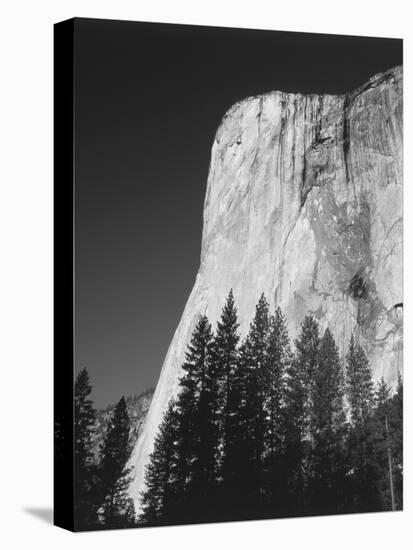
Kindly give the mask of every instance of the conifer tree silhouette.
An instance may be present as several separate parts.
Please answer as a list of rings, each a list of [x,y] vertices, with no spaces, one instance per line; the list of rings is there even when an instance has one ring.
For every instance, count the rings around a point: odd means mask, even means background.
[[[214,407],[210,407],[211,393],[211,386],[215,381],[210,372],[211,365],[210,358],[211,354],[212,330],[207,315],[202,315],[199,320],[193,332],[186,354],[185,361],[182,366],[183,374],[180,380],[180,391],[176,403],[179,419],[179,425],[177,437],[177,477],[178,499],[176,503],[176,511],[184,514],[196,521],[199,509],[196,502],[202,497],[212,476],[215,465],[213,440],[215,427],[210,415]]]
[[[239,339],[238,330],[239,326],[233,293],[231,289],[221,314],[221,318],[218,322],[215,336],[213,341],[211,362],[214,366],[214,371],[218,384],[216,390],[219,394],[217,399],[220,437],[222,441],[222,455],[219,459],[221,468],[222,483],[225,491],[232,491],[234,487],[234,475],[236,468],[237,455],[234,446],[239,419],[238,415],[240,405],[239,380],[237,376],[238,362],[238,345]]]
[[[178,434],[179,420],[175,402],[171,400],[165,413],[154,443],[154,448],[145,472],[145,490],[141,497],[142,507],[142,511],[140,517],[140,522],[144,525],[160,525],[167,524],[174,518],[174,502],[176,498],[177,485],[176,482],[176,446]]]
[[[310,415],[311,393],[314,376],[318,363],[318,357],[320,341],[318,324],[312,314],[307,314],[302,322],[300,334],[295,341],[295,354],[287,371],[285,415],[283,424],[285,437],[285,462],[287,467],[288,489],[288,497],[286,501],[286,510],[297,515],[305,514],[308,487],[310,444]]]
[[[264,475],[265,499],[270,510],[277,513],[281,513],[285,502],[286,483],[284,458],[283,411],[285,401],[286,381],[286,372],[291,362],[291,352],[287,326],[285,318],[280,308],[276,306],[274,314],[270,316],[269,327],[266,348],[266,357],[263,381],[264,385],[265,430]]]
[[[102,507],[102,513],[104,525],[109,528],[115,528],[129,526],[134,523],[134,513],[132,509],[133,504],[127,495],[127,489],[131,481],[130,477],[131,469],[125,467],[129,456],[129,433],[130,429],[129,418],[125,400],[123,396],[116,406],[108,425],[104,440],[100,448],[100,476],[102,484],[102,490],[105,496]]]
[[[374,389],[371,371],[367,355],[352,334],[346,358],[346,374],[347,394],[350,407],[351,419],[351,428],[349,442],[349,450],[352,467],[352,485],[353,507],[358,511],[370,511],[379,508],[379,496],[377,484],[378,476],[374,453],[372,435],[373,431]]]
[[[344,511],[344,503],[343,494],[345,490],[346,460],[346,416],[344,408],[344,378],[339,357],[338,349],[330,331],[327,327],[321,340],[318,355],[318,364],[313,374],[313,382],[311,386],[310,417],[311,448],[310,465],[311,470],[310,491],[312,498],[312,512],[317,513],[322,513],[338,511]]]
[[[75,381],[74,402],[74,415],[75,419],[74,432],[75,489],[74,501],[75,515],[75,524],[77,529],[81,530],[91,526],[96,522],[96,513],[97,509],[93,500],[94,489],[93,482],[93,474],[94,470],[93,459],[91,448],[96,418],[96,411],[93,406],[93,402],[88,398],[92,391],[88,371],[84,368],[79,373]]]
[[[244,487],[245,499],[249,503],[250,513],[258,513],[263,493],[263,467],[266,418],[264,384],[266,369],[266,350],[269,327],[269,305],[263,293],[256,307],[255,315],[247,335],[240,348],[239,361],[244,383],[244,393],[240,409],[240,429],[243,435],[242,453],[240,457],[241,467],[244,474]]]

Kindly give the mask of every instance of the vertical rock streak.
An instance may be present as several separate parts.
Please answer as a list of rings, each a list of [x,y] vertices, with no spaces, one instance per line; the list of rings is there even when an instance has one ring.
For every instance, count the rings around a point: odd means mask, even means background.
[[[329,325],[344,354],[351,332],[355,332],[368,352],[374,375],[394,385],[401,365],[402,331],[402,172],[402,68],[396,68],[374,78],[353,93],[343,96],[294,94],[275,92],[244,100],[232,107],[224,117],[213,143],[204,209],[204,221],[200,269],[180,322],[169,348],[145,424],[131,459],[136,474],[129,493],[135,499],[143,488],[143,474],[157,429],[170,398],[176,394],[186,346],[199,314],[206,313],[213,324],[217,321],[229,289],[233,289],[241,322],[241,332],[245,335],[260,294],[264,291],[272,307],[276,302],[285,312],[293,338],[307,310],[313,311],[323,329]]]

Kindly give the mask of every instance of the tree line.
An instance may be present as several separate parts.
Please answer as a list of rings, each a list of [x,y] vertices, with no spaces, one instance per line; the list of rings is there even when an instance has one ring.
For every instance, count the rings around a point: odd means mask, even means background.
[[[129,436],[130,432],[130,422],[124,396],[120,399],[109,419],[103,440],[99,447],[98,457],[94,456],[93,447],[96,424],[96,410],[89,396],[92,390],[87,370],[83,369],[78,375],[75,382],[74,401],[74,414],[75,418],[74,435],[74,465],[75,469],[74,498],[74,510],[75,530],[81,530],[132,527],[136,525],[134,505],[132,499],[128,498],[127,489],[131,480],[131,469],[126,467],[130,452]]]
[[[179,393],[168,405],[154,443],[154,448],[145,471],[145,489],[141,496],[141,510],[138,525],[154,525],[390,510],[402,509],[403,466],[402,449],[403,383],[400,374],[394,395],[382,379],[374,385],[367,355],[356,338],[352,334],[345,357],[341,358],[332,333],[328,328],[321,335],[319,325],[313,314],[306,315],[292,347],[286,320],[279,306],[272,313],[264,294],[260,298],[247,336],[240,340],[237,310],[231,290],[214,333],[206,315],[201,316],[192,334],[183,365]]]

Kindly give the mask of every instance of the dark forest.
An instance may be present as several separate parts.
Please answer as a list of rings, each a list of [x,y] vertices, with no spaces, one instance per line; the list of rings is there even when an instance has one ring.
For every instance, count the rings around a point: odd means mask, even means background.
[[[332,332],[327,327],[323,334],[315,317],[309,312],[302,322],[298,336],[291,346],[286,319],[278,306],[272,313],[264,294],[260,298],[246,338],[241,342],[236,304],[231,290],[214,333],[207,316],[200,316],[187,348],[177,397],[171,400],[163,418],[145,474],[146,488],[141,497],[140,513],[136,519],[134,502],[126,496],[131,470],[126,467],[130,452],[129,421],[124,398],[120,400],[110,421],[97,460],[90,451],[96,415],[90,396],[91,387],[86,369],[78,375],[75,391],[76,516],[78,529],[111,528],[349,513],[401,510],[403,506],[403,385],[401,374],[393,393],[383,379],[374,384],[368,358],[355,333],[351,337],[345,357],[340,357]]]

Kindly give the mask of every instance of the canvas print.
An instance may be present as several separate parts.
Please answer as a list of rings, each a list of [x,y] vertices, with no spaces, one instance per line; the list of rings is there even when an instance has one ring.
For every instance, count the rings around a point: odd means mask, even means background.
[[[68,230],[67,248],[57,250],[74,274],[65,296],[73,300],[73,313],[57,312],[63,323],[56,323],[57,353],[66,333],[64,318],[73,321],[72,341],[56,371],[56,453],[57,515],[70,515],[70,529],[89,530],[403,510],[403,83],[402,40],[85,19],[76,19],[56,25],[56,119],[57,178],[56,203],[56,237]],[[69,485],[74,496],[64,513],[60,501]],[[74,129],[61,147],[62,127]],[[64,277],[56,271],[57,289]]]

